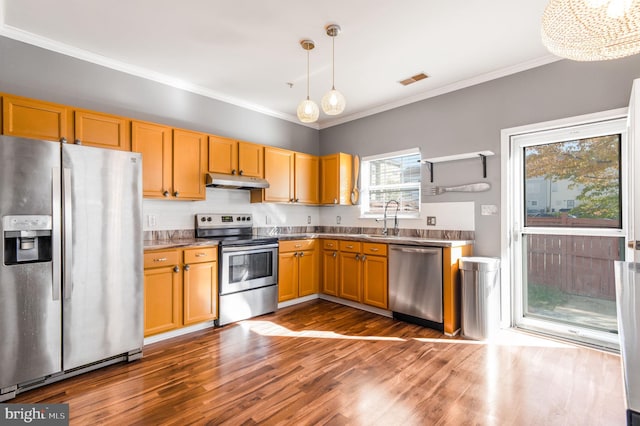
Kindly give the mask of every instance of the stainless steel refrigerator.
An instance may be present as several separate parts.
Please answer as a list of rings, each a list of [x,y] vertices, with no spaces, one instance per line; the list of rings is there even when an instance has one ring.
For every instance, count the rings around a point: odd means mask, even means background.
[[[0,265],[0,401],[11,398],[34,383],[41,383],[121,359],[138,359],[143,343],[143,277],[141,155],[136,153],[10,137],[0,135],[0,233],[3,247]]]

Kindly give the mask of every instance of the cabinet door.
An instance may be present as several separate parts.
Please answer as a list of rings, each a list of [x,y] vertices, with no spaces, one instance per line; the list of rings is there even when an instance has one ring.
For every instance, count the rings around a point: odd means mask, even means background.
[[[362,262],[361,262],[359,253],[339,252],[339,259],[340,279],[339,284],[339,297],[359,302],[361,302],[362,270]]]
[[[206,198],[205,175],[207,171],[206,163],[207,143],[207,139],[206,135],[200,133],[175,129],[173,135],[173,195],[175,198],[195,200],[203,200]]]
[[[319,190],[319,157],[301,153],[295,153],[295,202],[307,204],[318,204],[320,199]]]
[[[165,198],[170,197],[172,190],[172,131],[171,127],[151,123],[132,121],[132,151],[141,153],[143,160],[143,196],[149,198]]]
[[[218,312],[217,299],[218,295],[217,276],[217,262],[208,262],[185,265],[183,278],[184,318],[184,324],[187,325],[214,319],[216,319]]]
[[[238,167],[240,175],[264,178],[264,146],[245,142],[238,142]]]
[[[322,263],[322,292],[329,295],[338,296],[338,284],[339,280],[338,257],[337,251],[323,250]]]
[[[384,309],[388,309],[388,290],[387,267],[387,258],[382,256],[369,256],[365,255],[363,263],[363,303]]]
[[[278,301],[280,302],[296,298],[298,297],[298,261],[297,252],[291,252],[283,253],[279,253],[278,276]]]
[[[265,167],[264,165],[265,178],[269,183],[271,187],[264,189],[264,201],[271,202],[292,202],[294,191],[294,152],[277,148],[265,147]]]
[[[26,98],[3,95],[2,133],[6,135],[53,141],[59,141],[63,138],[70,139],[70,121],[71,119],[70,110],[67,106],[34,100]]]
[[[129,120],[122,117],[81,110],[76,110],[74,113],[74,137],[75,141],[79,141],[84,145],[112,149],[131,151]]]
[[[146,336],[171,330],[181,326],[181,304],[182,300],[181,287],[181,279],[182,275],[181,271],[175,272],[173,266],[158,268],[144,270],[144,335]]]
[[[339,189],[339,158],[337,154],[321,157],[320,164],[321,162],[321,169],[320,202],[322,204],[337,204],[339,201],[338,187]]]
[[[307,250],[305,251],[299,252],[298,261],[299,274],[298,277],[298,296],[300,297],[319,293],[318,255],[316,250]]]
[[[214,173],[233,174],[237,174],[238,154],[238,145],[237,141],[227,138],[210,135],[208,139],[209,150],[208,163],[208,170]]]

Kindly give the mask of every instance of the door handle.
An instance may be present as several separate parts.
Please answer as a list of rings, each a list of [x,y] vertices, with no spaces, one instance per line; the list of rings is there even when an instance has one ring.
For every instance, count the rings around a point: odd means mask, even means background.
[[[73,257],[72,248],[73,234],[71,186],[71,170],[68,168],[63,168],[63,186],[62,190],[63,206],[63,239],[62,244],[64,261],[62,266],[63,270],[64,299],[70,299],[72,294],[73,284],[72,273]]]
[[[630,241],[626,244],[629,249],[640,250],[640,241],[638,240],[634,240],[636,241]]]
[[[60,222],[62,189],[61,176],[61,172],[59,167],[52,167],[52,174],[52,247],[52,271],[53,275],[52,292],[52,300],[59,300],[61,296],[61,281],[62,277],[61,256],[61,241]]]

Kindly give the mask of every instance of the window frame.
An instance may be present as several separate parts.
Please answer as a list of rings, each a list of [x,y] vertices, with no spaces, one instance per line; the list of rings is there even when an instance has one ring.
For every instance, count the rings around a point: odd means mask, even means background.
[[[360,214],[360,218],[365,219],[378,219],[384,216],[384,212],[376,213],[378,212],[365,211],[365,207],[369,207],[369,201],[370,163],[374,161],[413,155],[417,155],[421,159],[421,152],[419,147],[409,149],[362,157],[361,160],[361,169]],[[418,192],[418,210],[415,212],[399,212],[397,218],[406,218],[413,219],[420,218],[422,199],[422,182],[423,174],[421,168],[420,170],[420,181],[416,183],[401,184],[401,186],[412,189],[415,188]],[[395,189],[399,189],[400,185],[394,185]],[[423,166],[419,164],[420,168]]]

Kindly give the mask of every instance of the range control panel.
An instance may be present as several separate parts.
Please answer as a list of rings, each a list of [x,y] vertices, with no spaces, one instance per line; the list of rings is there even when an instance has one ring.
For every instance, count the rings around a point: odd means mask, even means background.
[[[211,214],[196,214],[196,228],[204,229],[209,228],[229,228],[252,227],[253,223],[252,216],[251,214],[242,213],[224,214],[213,213]]]

